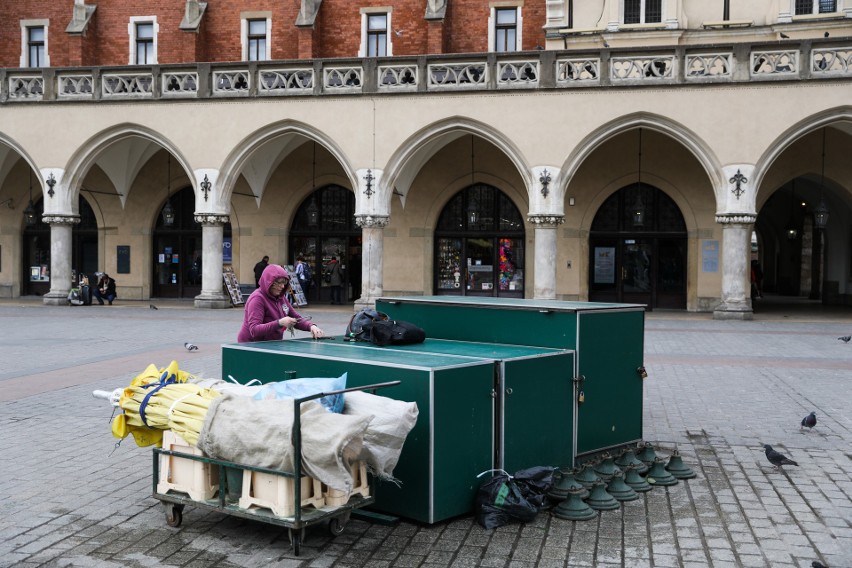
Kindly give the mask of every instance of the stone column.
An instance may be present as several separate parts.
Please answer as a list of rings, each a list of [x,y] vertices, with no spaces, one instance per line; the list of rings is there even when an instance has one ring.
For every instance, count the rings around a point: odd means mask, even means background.
[[[229,296],[223,292],[223,225],[229,221],[228,215],[210,214],[195,214],[194,220],[202,225],[202,287],[201,292],[194,300],[195,308],[229,308],[231,304]]]
[[[389,216],[356,215],[356,223],[362,230],[362,288],[360,297],[355,303],[355,309],[361,309],[368,307],[375,307],[376,300],[383,295],[383,231],[389,220]]]
[[[51,227],[50,283],[50,290],[43,298],[43,303],[47,305],[68,305],[68,294],[72,286],[71,265],[72,261],[73,225],[80,223],[80,217],[75,215],[43,215],[41,219]]]
[[[564,216],[558,215],[532,215],[527,220],[535,226],[534,277],[534,299],[556,299],[556,260],[557,238],[557,227],[564,222]]]
[[[716,215],[716,222],[723,225],[722,254],[722,277],[721,304],[714,309],[714,319],[727,320],[751,320],[753,316],[750,294],[750,238],[756,216],[749,214],[733,214],[729,215]]]

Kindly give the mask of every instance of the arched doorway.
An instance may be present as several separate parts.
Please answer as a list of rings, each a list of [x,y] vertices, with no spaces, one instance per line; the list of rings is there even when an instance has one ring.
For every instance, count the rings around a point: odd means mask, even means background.
[[[331,302],[331,287],[322,278],[323,267],[335,256],[341,264],[343,280],[344,301],[355,301],[361,296],[361,231],[355,222],[355,197],[352,191],[340,186],[331,184],[318,189],[302,202],[296,213],[289,238],[290,264],[294,264],[301,255],[310,266],[313,273],[313,281],[309,290],[305,291],[308,301]]]
[[[50,291],[50,267],[51,233],[49,224],[42,222],[44,199],[40,199],[33,205],[36,212],[36,224],[25,226],[23,234],[23,264],[22,295],[43,295]],[[98,269],[98,244],[97,221],[92,209],[84,197],[79,196],[78,207],[80,222],[72,225],[72,263],[74,286],[78,281],[78,274],[86,274],[91,280]]]
[[[441,213],[435,230],[434,275],[434,289],[436,294],[482,296],[515,297],[523,298],[524,292],[524,229],[522,216],[512,201],[501,190],[486,184],[474,184],[457,193],[446,205]]]
[[[590,301],[635,303],[647,305],[649,309],[658,308],[686,309],[687,233],[683,217],[673,200],[657,188],[644,184],[635,184],[617,191],[605,201],[596,214],[590,231],[589,296]]]
[[[152,297],[167,298],[192,298],[200,294],[202,281],[202,227],[194,220],[195,202],[193,189],[189,186],[169,196],[169,200],[174,211],[174,222],[172,226],[166,226],[163,217],[164,203],[158,214],[153,235],[153,260]],[[228,243],[231,236],[231,225],[227,222],[223,229],[223,237]]]

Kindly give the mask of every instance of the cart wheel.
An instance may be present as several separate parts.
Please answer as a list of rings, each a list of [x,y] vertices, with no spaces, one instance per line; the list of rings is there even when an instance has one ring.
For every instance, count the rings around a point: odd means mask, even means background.
[[[301,547],[302,537],[304,529],[288,529],[289,537],[293,547],[294,555],[299,557]]]
[[[166,504],[166,521],[169,526],[174,527],[179,527],[182,522],[182,513],[184,506],[179,504]]]
[[[350,517],[350,513],[348,512],[344,514],[330,519],[329,524],[329,531],[331,535],[336,537],[343,533],[345,527],[348,522]]]

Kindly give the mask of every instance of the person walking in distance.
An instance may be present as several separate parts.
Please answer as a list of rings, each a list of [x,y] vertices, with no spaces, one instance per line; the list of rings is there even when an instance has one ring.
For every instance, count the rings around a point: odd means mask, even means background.
[[[269,263],[269,256],[264,256],[254,267],[254,272],[256,284],[256,287],[259,287],[260,283],[260,279],[263,272]]]
[[[343,279],[341,271],[340,264],[335,256],[332,256],[326,268],[326,271],[329,276],[329,280],[328,282],[331,288],[331,304],[336,305],[342,305],[342,289]]]

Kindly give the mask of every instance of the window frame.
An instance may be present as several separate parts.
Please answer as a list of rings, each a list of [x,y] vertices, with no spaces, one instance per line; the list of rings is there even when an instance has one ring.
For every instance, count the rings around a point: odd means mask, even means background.
[[[365,7],[360,9],[361,19],[361,39],[359,48],[358,57],[389,57],[393,56],[393,43],[392,39],[394,35],[392,24],[392,7],[388,6],[379,6],[377,7]],[[385,37],[385,53],[381,55],[369,55],[371,31],[369,25],[370,18],[379,15],[384,15],[386,24]]]
[[[666,0],[635,0],[639,2],[639,22],[627,22],[626,5],[626,0],[622,0],[620,13],[621,23],[626,26],[635,25],[662,25],[664,22],[664,17],[666,6]],[[647,17],[648,11],[648,7],[647,3],[650,1],[659,1],[660,5],[659,12],[659,20],[653,21],[648,21]]]
[[[130,18],[128,25],[129,43],[129,65],[156,65],[159,63],[158,58],[158,43],[159,27],[156,16],[135,16]],[[151,52],[151,61],[142,62],[138,62],[138,57],[139,39],[137,34],[139,25],[148,25],[149,23],[152,27]]]
[[[241,61],[268,61],[272,59],[272,44],[271,40],[272,28],[272,13],[263,11],[265,12],[243,12],[239,15],[241,19],[240,23],[241,31],[240,35],[241,45]],[[250,22],[261,20],[265,21],[265,43],[263,58],[254,59],[250,59],[251,37],[249,33]]]
[[[842,4],[837,0],[828,0],[834,2],[833,10],[824,12],[823,13],[821,4],[826,0],[809,0],[811,7],[810,11],[799,13],[798,8],[799,0],[792,0],[791,13],[795,16],[815,16],[817,17],[837,14],[840,10],[839,4]]]
[[[505,53],[518,51],[518,16],[519,8],[515,7],[494,7],[494,29],[495,27],[493,50],[494,52]],[[513,13],[514,17],[513,22],[509,25],[500,23],[500,13]],[[514,36],[514,42],[511,42],[507,33],[510,29]]]
[[[21,52],[19,66],[22,68],[41,68],[50,67],[49,42],[49,19],[30,19],[20,21],[21,29]],[[42,51],[43,59],[38,66],[31,65],[30,48],[30,29],[42,28],[44,36],[42,44]]]
[[[492,53],[510,53],[518,51],[522,51],[523,29],[523,2],[509,1],[495,1],[490,4],[490,9],[488,21],[488,51]],[[497,49],[497,39],[499,27],[497,21],[498,11],[510,10],[514,9],[516,13],[514,29],[515,33],[515,44],[514,49],[505,51]]]
[[[269,40],[267,28],[267,19],[262,18],[258,19],[246,19],[246,38],[247,50],[246,61],[263,61],[268,60],[266,48]],[[252,33],[252,24],[263,23],[263,31],[262,35]]]

